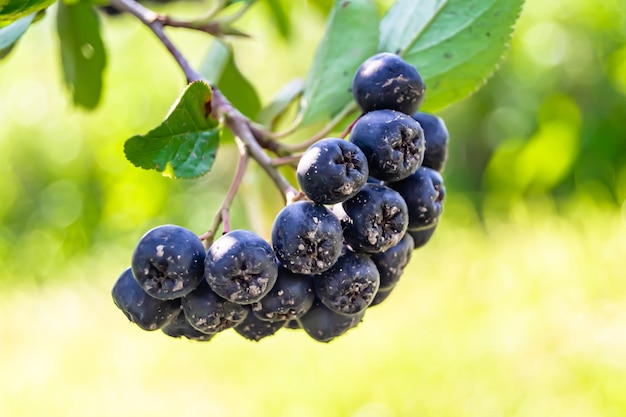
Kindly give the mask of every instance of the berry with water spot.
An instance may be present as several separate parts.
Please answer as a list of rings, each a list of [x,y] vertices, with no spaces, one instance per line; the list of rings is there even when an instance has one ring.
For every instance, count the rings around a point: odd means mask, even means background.
[[[424,99],[426,87],[421,76],[415,67],[405,61],[398,55],[386,52],[382,52],[371,57],[364,61],[357,70],[352,83],[352,90],[355,100],[364,112],[383,109],[391,109],[410,115],[417,111]]]
[[[126,316],[129,320],[137,325],[144,330],[152,331],[161,328],[174,318],[180,311],[180,300],[160,300],[150,296],[144,291],[135,279],[132,274],[130,266],[120,275],[113,287],[112,292],[112,297],[115,304]]]
[[[244,306],[232,302],[222,298],[212,290],[205,281],[200,286],[191,293],[182,298],[181,302],[184,315],[193,328],[204,333],[216,333],[235,326],[243,321],[248,313],[248,309]]]
[[[407,177],[416,171],[422,163],[425,149],[425,141],[423,131],[420,125],[411,117],[399,112],[391,110],[376,110],[362,116],[353,126],[349,140],[360,148],[366,156],[369,169],[369,175],[377,179],[387,181],[396,181]]]
[[[309,199],[318,204],[333,204],[342,202],[354,196],[367,181],[369,170],[365,156],[357,146],[350,142],[337,138],[327,138],[319,141],[309,147],[302,156],[297,167],[297,180],[302,190]]]
[[[380,281],[379,273],[373,261],[367,255],[346,251],[331,268],[313,279],[316,295],[325,306],[336,313],[352,315],[362,312],[369,306],[378,290]]]
[[[436,225],[443,211],[443,202],[445,198],[445,189],[442,176],[438,172],[430,168],[424,167],[420,167],[416,172],[404,180],[386,183],[386,185],[397,191],[404,199],[408,207],[409,218],[408,229],[413,230],[432,227]]]
[[[272,226],[272,243],[275,254],[283,267],[297,274],[318,274],[330,268],[337,260],[341,254],[343,237],[342,228],[338,219],[324,206],[305,201],[299,201],[286,206],[279,212]]]
[[[397,244],[402,238],[406,232],[409,219],[407,205],[399,193],[385,186],[367,183],[355,197],[343,203],[343,209],[345,213],[341,220],[344,232],[345,241],[355,252],[372,253],[381,252]]]
[[[193,291],[203,279],[204,271],[205,250],[201,241],[196,235],[187,229],[174,225],[161,225],[150,230],[141,238],[134,251],[131,265],[133,275],[142,288],[152,297],[160,299],[172,299],[179,298]]]
[[[278,267],[274,253],[270,245],[264,239],[252,232],[244,230],[236,230],[223,235],[213,243],[207,251],[205,263],[206,279],[212,289],[220,296],[232,302],[240,304],[250,304],[263,298],[271,289],[276,281],[278,273]]]
[[[253,314],[261,320],[268,321],[282,321],[294,319],[301,316],[306,313],[313,303],[314,297],[312,280],[310,276],[295,274],[287,269],[280,267],[276,283],[270,292],[260,300],[252,304],[251,309]]]

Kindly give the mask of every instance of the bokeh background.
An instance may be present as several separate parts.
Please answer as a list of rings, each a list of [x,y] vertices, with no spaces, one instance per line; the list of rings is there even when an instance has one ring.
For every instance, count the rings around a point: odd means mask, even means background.
[[[246,416],[461,417],[516,416],[621,417],[626,415],[626,7],[623,1],[528,0],[517,26],[510,50],[498,73],[475,95],[443,111],[451,136],[451,154],[445,174],[448,195],[443,220],[430,243],[417,251],[396,291],[387,301],[368,312],[363,323],[330,344],[319,344],[300,332],[285,330],[257,344],[228,331],[206,344],[170,339],[159,332],[143,332],[127,321],[111,302],[110,290],[143,232],[161,223],[177,223],[200,233],[206,229],[230,181],[236,153],[228,146],[221,147],[214,170],[200,180],[176,181],[133,167],[122,155],[123,140],[158,124],[183,86],[182,74],[149,31],[128,17],[102,18],[109,58],[103,102],[95,112],[76,110],[63,86],[53,12],[30,30],[0,68],[0,416]],[[331,1],[282,1],[293,24],[288,38],[282,37],[265,1],[259,2],[238,26],[255,35],[253,40],[235,42],[237,63],[266,103],[286,80],[307,74]],[[236,228],[248,228],[266,236],[280,202],[259,169],[252,169],[234,206],[231,220]],[[170,34],[199,67],[210,42],[205,36],[178,30]],[[205,9],[206,1],[187,5],[158,6],[181,15]]]

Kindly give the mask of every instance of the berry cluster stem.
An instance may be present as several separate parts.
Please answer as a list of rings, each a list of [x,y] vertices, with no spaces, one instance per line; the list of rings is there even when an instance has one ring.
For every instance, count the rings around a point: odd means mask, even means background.
[[[223,225],[222,229],[224,233],[228,233],[230,229],[229,213],[230,207],[237,193],[246,171],[249,159],[249,156],[244,145],[238,137],[235,137],[236,142],[238,147],[240,156],[234,177],[222,202],[214,217],[209,230],[205,233],[199,236],[207,250],[214,240],[220,225]]]

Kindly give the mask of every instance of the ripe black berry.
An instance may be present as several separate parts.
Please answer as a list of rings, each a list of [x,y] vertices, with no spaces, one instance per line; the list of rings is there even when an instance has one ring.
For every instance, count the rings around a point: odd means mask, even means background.
[[[414,241],[414,250],[423,247],[429,241],[436,230],[437,224],[433,225],[435,226],[423,228],[415,230],[407,230],[407,234],[411,235]]]
[[[373,307],[381,303],[388,298],[391,293],[395,287],[391,287],[391,288],[386,290],[380,289],[379,290],[373,300],[369,307]]]
[[[424,132],[425,144],[425,152],[422,166],[431,168],[439,172],[443,171],[448,155],[448,147],[449,135],[444,120],[438,117],[427,113],[419,112],[413,115],[414,119],[419,122]]]
[[[200,341],[209,341],[214,337],[215,333],[203,333],[192,327],[186,318],[182,310],[176,317],[162,328],[163,333],[171,337],[176,338],[184,337],[191,340]]]
[[[314,304],[311,308],[305,315],[298,319],[301,327],[314,339],[321,342],[329,342],[335,338],[343,334],[348,330],[356,326],[361,322],[365,312],[363,312],[353,315],[347,315],[336,313],[329,309],[320,301],[316,300]]]
[[[369,256],[346,251],[330,269],[314,277],[313,281],[316,294],[322,303],[331,310],[336,313],[352,315],[364,311],[372,301],[379,287],[380,279],[376,266]]]
[[[394,287],[400,278],[410,260],[414,245],[413,239],[408,232],[399,243],[383,252],[372,255],[371,258],[379,272],[380,276],[380,290],[387,290]]]
[[[352,87],[354,98],[364,112],[382,109],[390,109],[399,111],[409,115],[417,111],[424,98],[425,92],[425,85],[420,75],[415,67],[409,64],[397,55],[383,52],[369,58],[361,64],[354,77]]]
[[[180,300],[160,300],[152,297],[145,292],[136,281],[132,274],[131,268],[127,268],[120,276],[114,285],[112,291],[112,296],[115,304],[126,316],[130,321],[136,324],[142,329],[150,331],[156,330],[162,327],[175,317],[180,311]]]
[[[287,206],[280,211],[273,224],[272,231],[272,244],[276,255],[283,267],[297,274],[315,274],[323,272],[332,266],[341,254],[343,236],[340,222],[326,207],[305,201],[300,201]]]
[[[146,292],[153,297],[160,299],[172,299],[182,297],[195,289],[202,280],[204,273],[204,266],[205,250],[199,238],[192,232],[182,227],[174,225],[161,225],[147,232],[140,240],[132,256],[132,271],[135,278]]]
[[[355,252],[374,253],[383,251],[397,244],[402,238],[406,232],[409,219],[407,205],[399,193],[387,187],[368,183],[362,189],[355,197],[343,203],[345,214],[341,220],[344,231],[345,242],[350,245]]]
[[[259,341],[264,338],[272,335],[286,325],[286,321],[273,321],[273,322],[261,320],[251,313],[246,316],[243,322],[234,327],[234,330],[246,339],[254,341]]]
[[[207,283],[203,283],[191,293],[182,298],[181,302],[184,314],[188,322],[196,329],[204,333],[216,333],[235,326],[243,321],[248,313],[248,309],[242,305],[231,302],[220,297],[212,290]]]
[[[224,235],[215,241],[207,251],[205,264],[207,281],[213,290],[222,297],[232,302],[240,304],[249,304],[259,300],[270,291],[276,280],[278,272],[278,267],[275,256],[270,245],[264,239],[252,232],[244,230],[235,230]]]
[[[369,174],[375,178],[387,181],[396,181],[407,177],[416,171],[422,163],[425,149],[425,141],[422,128],[413,118],[397,111],[389,110],[376,110],[362,116],[355,124],[352,129],[349,140],[360,148],[367,158],[369,169]]]
[[[307,149],[300,160],[297,169],[297,179],[301,189],[309,199],[318,204],[333,204],[342,202],[355,195],[365,183],[368,177],[369,171],[365,155],[357,146],[350,142],[337,138],[327,138],[317,142]]]
[[[396,182],[385,183],[390,187],[397,191],[405,200],[409,210],[409,220],[408,229],[415,230],[430,227],[436,224],[438,221],[443,209],[443,201],[445,197],[445,189],[441,175],[436,171],[430,168],[420,167],[414,174],[403,180]]]
[[[276,283],[270,292],[260,300],[252,304],[251,308],[254,315],[258,318],[265,321],[283,321],[297,318],[303,315],[312,306],[314,298],[313,287],[312,281],[310,276],[295,274],[284,268],[279,268],[278,277]]]

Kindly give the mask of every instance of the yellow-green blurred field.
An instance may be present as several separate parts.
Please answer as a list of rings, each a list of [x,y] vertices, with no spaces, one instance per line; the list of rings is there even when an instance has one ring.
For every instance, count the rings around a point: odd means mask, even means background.
[[[230,330],[205,344],[171,339],[162,334],[144,332],[127,321],[110,300],[109,290],[117,274],[110,259],[92,259],[76,270],[68,283],[3,291],[0,309],[0,415],[7,416],[252,416],[476,416],[521,416],[615,417],[626,415],[626,283],[624,272],[626,226],[619,213],[595,211],[582,207],[567,219],[538,210],[521,210],[517,221],[490,225],[487,229],[443,223],[431,244],[415,252],[409,268],[395,293],[384,303],[371,309],[357,328],[328,344],[317,343],[299,331],[284,330],[258,343],[248,342]]]

